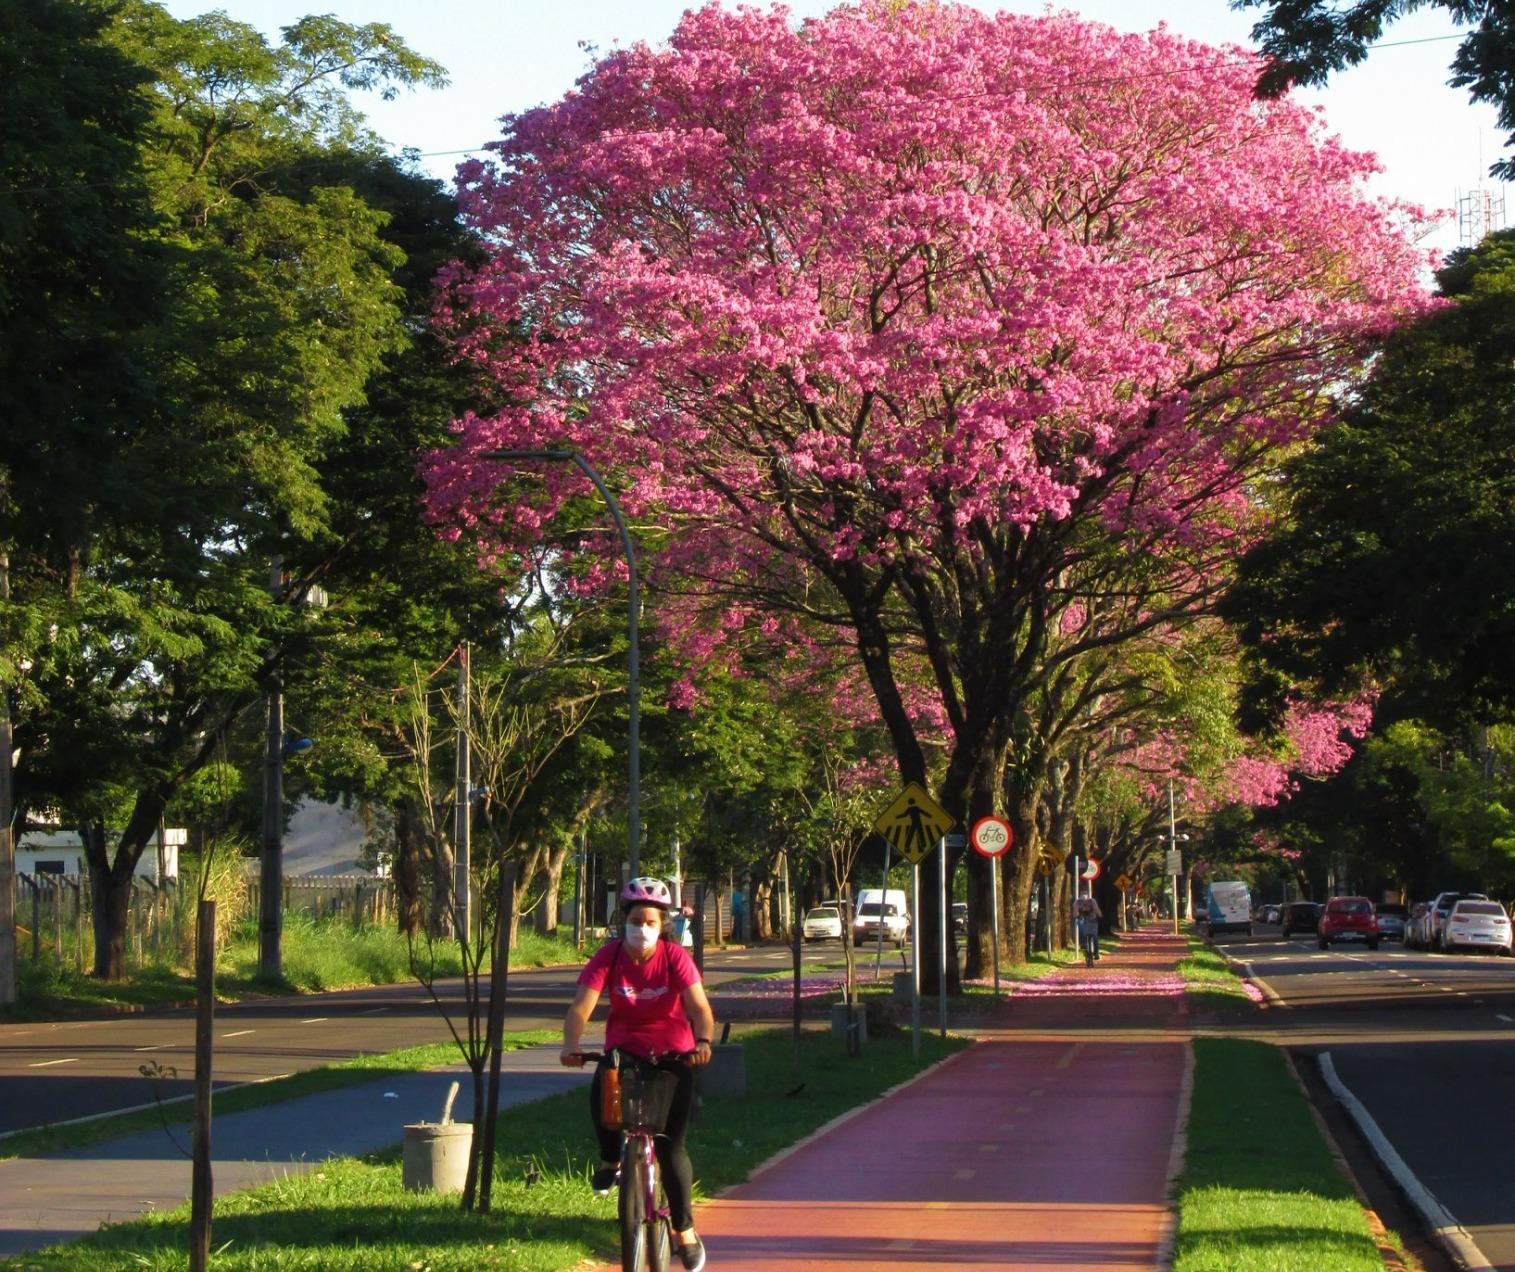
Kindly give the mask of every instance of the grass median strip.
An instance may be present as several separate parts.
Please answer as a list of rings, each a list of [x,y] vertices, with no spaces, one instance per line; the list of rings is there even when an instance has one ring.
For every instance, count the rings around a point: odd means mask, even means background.
[[[575,1091],[504,1111],[493,1214],[461,1215],[455,1198],[405,1192],[397,1153],[327,1162],[314,1171],[218,1200],[213,1243],[217,1272],[284,1272],[291,1269],[346,1272],[563,1272],[589,1259],[613,1257],[616,1246],[615,1198],[595,1198],[586,1184],[594,1149],[584,1091]],[[912,1059],[908,1032],[871,1040],[854,1059],[823,1030],[804,1033],[797,1055],[789,1030],[763,1030],[744,1034],[747,1092],[742,1098],[710,1098],[691,1127],[689,1144],[697,1176],[697,1195],[707,1197],[746,1177],[757,1165],[839,1114],[873,1098],[967,1043],[957,1038],[923,1037],[920,1065]],[[188,1213],[186,1208],[106,1228],[88,1238],[0,1263],[19,1272],[116,1272],[123,1268],[167,1271],[184,1267]]]
[[[1256,1000],[1243,981],[1222,956],[1204,942],[1191,938],[1189,942],[1189,953],[1179,963],[1177,969],[1185,984],[1186,994],[1191,1005],[1227,1012],[1234,1012],[1249,1009]]]
[[[1283,1054],[1272,1045],[1240,1039],[1199,1038],[1194,1041],[1195,1067],[1185,1166],[1177,1182],[1178,1224],[1173,1272],[1282,1272],[1289,1269],[1317,1268],[1340,1272],[1382,1272],[1383,1263],[1363,1211],[1325,1142]]]
[[[361,1056],[261,1082],[219,1091],[214,1095],[213,1118],[394,1075],[444,1066],[461,1061],[458,1047],[450,1041]],[[0,1159],[31,1156],[90,1145],[109,1138],[161,1127],[166,1117],[169,1125],[183,1125],[189,1120],[190,1100],[181,1098],[164,1103],[161,1113],[157,1107],[70,1124],[26,1130],[0,1140]],[[538,1030],[507,1033],[504,1040],[507,1051],[555,1039],[556,1032]],[[152,1099],[148,1078],[143,1080],[144,1103]]]

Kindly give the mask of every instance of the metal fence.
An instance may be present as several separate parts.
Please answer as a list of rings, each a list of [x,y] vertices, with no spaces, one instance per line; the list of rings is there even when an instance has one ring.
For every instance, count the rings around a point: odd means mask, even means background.
[[[92,921],[92,892],[89,876],[41,873],[17,875],[18,957],[36,960],[50,956],[57,964],[87,971],[93,964],[95,942]],[[194,897],[184,895],[171,879],[160,886],[150,879],[133,877],[124,932],[125,955],[128,968],[166,962],[181,963],[192,951]]]
[[[20,959],[50,959],[60,967],[86,972],[93,966],[95,943],[92,919],[92,893],[89,875],[17,873],[17,954]],[[123,938],[127,971],[154,965],[191,966],[194,954],[196,882],[169,879],[159,886],[151,878],[133,877]],[[356,927],[387,922],[393,913],[392,882],[372,875],[288,877],[283,883],[286,914],[307,913],[313,920],[344,921]],[[258,914],[259,881],[255,872],[246,879],[239,896],[226,902],[224,931],[234,926],[240,917]]]
[[[356,927],[368,923],[385,923],[393,908],[393,887],[389,879],[367,874],[286,877],[283,884],[285,914],[306,913],[316,920],[345,919]],[[262,883],[255,872],[247,880],[250,913],[259,913]]]

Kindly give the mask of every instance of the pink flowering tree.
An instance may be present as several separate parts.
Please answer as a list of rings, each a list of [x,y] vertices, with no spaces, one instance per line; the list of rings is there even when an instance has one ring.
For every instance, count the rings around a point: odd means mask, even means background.
[[[663,49],[635,46],[601,58],[562,101],[508,119],[492,158],[460,168],[462,208],[486,255],[446,275],[437,319],[507,407],[458,421],[457,443],[427,464],[432,513],[454,533],[530,536],[577,486],[568,465],[543,472],[545,493],[528,505],[499,497],[506,467],[480,458],[490,448],[569,444],[616,478],[632,515],[658,526],[662,568],[718,618],[687,629],[700,659],[777,613],[847,636],[905,781],[929,778],[922,720],[946,739],[936,794],[961,819],[991,810],[1009,749],[1012,717],[1053,671],[1044,655],[1078,589],[1144,597],[1090,640],[1114,643],[1203,610],[1257,522],[1251,483],[1327,417],[1329,397],[1356,376],[1368,341],[1424,302],[1417,253],[1394,210],[1365,200],[1360,185],[1374,163],[1326,138],[1314,113],[1288,101],[1254,102],[1257,61],[1171,34],[1127,35],[1071,17],[987,16],[959,4],[867,2],[795,25],[783,9],[689,12]],[[911,703],[912,685],[929,691],[931,711]]]

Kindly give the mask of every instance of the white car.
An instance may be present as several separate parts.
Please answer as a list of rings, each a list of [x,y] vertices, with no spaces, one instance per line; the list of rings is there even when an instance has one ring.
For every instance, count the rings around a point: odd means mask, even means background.
[[[842,922],[839,909],[832,906],[819,906],[808,911],[802,921],[802,935],[805,941],[830,940],[842,940]]]
[[[1442,930],[1441,947],[1448,952],[1460,948],[1477,948],[1492,949],[1501,954],[1510,955],[1512,947],[1512,925],[1502,906],[1496,901],[1464,899],[1458,901],[1452,906]]]
[[[876,900],[866,900],[858,905],[853,928],[853,940],[855,945],[860,946],[878,942],[881,931],[884,940],[903,948],[909,936],[909,919],[902,909],[894,902],[886,902],[883,906],[882,921],[880,917],[880,903]]]

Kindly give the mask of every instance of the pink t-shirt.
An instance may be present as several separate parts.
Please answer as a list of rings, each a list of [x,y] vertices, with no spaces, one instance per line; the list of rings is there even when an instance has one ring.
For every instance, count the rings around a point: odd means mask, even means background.
[[[700,973],[689,954],[680,946],[666,940],[659,940],[650,959],[640,965],[616,940],[605,944],[592,956],[581,973],[577,983],[608,995],[609,1007],[604,1040],[607,1048],[619,1048],[640,1056],[693,1050],[695,1043],[692,1029],[682,1003],[683,991],[701,981]]]

